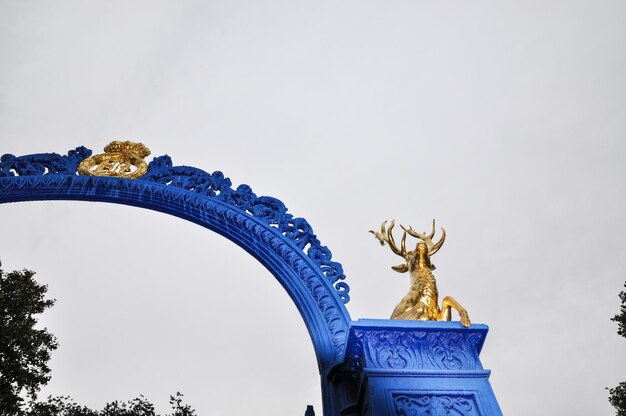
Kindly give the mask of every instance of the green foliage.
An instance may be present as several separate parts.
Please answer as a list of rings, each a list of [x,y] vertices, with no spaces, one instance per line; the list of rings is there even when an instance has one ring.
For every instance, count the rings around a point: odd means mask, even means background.
[[[98,413],[91,410],[83,406],[81,406],[72,401],[70,397],[49,397],[46,402],[32,402],[29,410],[22,414],[29,416],[98,416]]]
[[[183,395],[179,392],[177,392],[176,396],[170,396],[170,403],[174,411],[175,412],[168,416],[195,416],[195,410],[188,405],[182,405],[182,399]]]
[[[46,402],[41,402],[33,403],[29,411],[23,414],[26,416],[158,416],[155,411],[154,405],[142,396],[126,402],[114,401],[106,404],[102,410],[96,411],[77,404],[70,397],[49,397]],[[164,416],[196,416],[195,411],[188,406],[182,403],[182,394],[177,392],[176,396],[170,396],[170,403],[174,412],[170,415]]]
[[[622,382],[616,387],[609,389],[609,402],[615,407],[617,416],[626,416],[626,382]],[[619,295],[621,302],[620,313],[614,316],[612,320],[618,323],[618,334],[626,338],[626,292],[622,291]]]
[[[619,295],[621,302],[620,313],[614,316],[612,320],[618,323],[618,334],[626,338],[626,292],[622,291]],[[626,282],[625,285],[626,288]]]
[[[35,328],[37,321],[35,316],[42,313],[54,304],[55,300],[46,299],[47,286],[37,283],[33,277],[35,273],[29,270],[15,271],[6,274],[0,268],[0,415],[19,415],[24,399],[20,396],[24,394],[34,401],[40,388],[50,380],[50,369],[47,364],[51,353],[58,345],[54,336],[48,332],[46,328],[40,329]]]
[[[47,286],[39,284],[33,277],[35,273],[28,270],[5,273],[0,268],[0,416],[156,416],[154,405],[141,396],[126,402],[114,401],[106,404],[102,410],[96,411],[80,405],[67,396],[50,397],[44,402],[36,401],[38,390],[50,380],[50,369],[47,364],[52,351],[59,347],[55,337],[45,329],[35,329],[38,320],[34,317],[54,305],[55,300],[46,299]],[[196,416],[195,410],[182,402],[182,394],[177,392],[176,396],[170,396],[170,403],[174,412],[169,416]],[[24,395],[30,399],[28,409],[24,405]]]
[[[98,416],[156,416],[154,406],[150,403],[142,396],[138,397],[125,403],[116,401],[106,404],[104,408],[101,412],[97,412]]]
[[[615,407],[617,412],[615,416],[626,416],[626,382],[622,382],[616,387],[609,389],[609,402]]]

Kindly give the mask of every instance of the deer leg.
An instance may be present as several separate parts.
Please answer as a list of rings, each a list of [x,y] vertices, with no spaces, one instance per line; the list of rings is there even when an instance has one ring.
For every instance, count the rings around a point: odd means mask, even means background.
[[[441,316],[441,320],[451,320],[451,308],[456,309],[460,317],[461,324],[466,327],[469,327],[471,324],[467,311],[451,296],[446,296],[442,301]]]
[[[447,298],[443,298],[445,299],[442,302],[442,307],[440,313],[439,320],[442,321],[451,321],[451,306],[446,302]]]

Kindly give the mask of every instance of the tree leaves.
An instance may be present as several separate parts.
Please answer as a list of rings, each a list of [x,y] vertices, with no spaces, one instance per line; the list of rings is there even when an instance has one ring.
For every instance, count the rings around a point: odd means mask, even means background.
[[[620,313],[614,316],[611,320],[618,323],[618,334],[626,338],[626,291],[622,291],[619,295],[621,302]],[[625,285],[626,288],[626,282]]]
[[[622,382],[616,387],[609,389],[609,402],[615,407],[617,416],[626,416],[626,382]],[[626,291],[622,291],[619,295],[621,302],[620,313],[610,319],[618,323],[618,334],[626,338]]]
[[[37,316],[54,305],[55,299],[46,299],[47,286],[38,283],[33,277],[35,273],[28,270],[4,272],[0,269],[0,415],[5,416],[156,416],[154,405],[142,396],[125,402],[115,401],[106,404],[102,410],[96,411],[76,403],[69,396],[49,397],[45,402],[37,401],[37,393],[50,379],[50,370],[48,363],[52,351],[58,348],[58,341],[46,328],[40,329],[36,328]],[[176,396],[170,396],[170,403],[174,412],[170,416],[196,416],[195,410],[182,402],[183,395],[177,391]],[[28,407],[24,407],[24,393],[30,400]]]
[[[96,411],[80,405],[74,402],[71,398],[66,396],[58,397],[49,397],[46,402],[37,402],[32,404],[30,409],[22,415],[27,416],[158,416],[155,411],[154,405],[142,395],[126,402],[114,401],[106,404],[102,410]],[[163,416],[196,416],[195,411],[188,405],[184,405],[182,402],[183,395],[178,391],[175,397],[170,395],[170,403],[174,411],[172,414]]]
[[[46,299],[47,286],[37,283],[33,277],[35,273],[29,270],[15,271],[6,274],[0,268],[0,414],[5,415],[19,414],[24,399],[19,395],[24,392],[31,400],[35,400],[40,387],[50,381],[50,369],[47,364],[50,358],[50,353],[58,347],[57,339],[45,329],[35,329],[37,322],[36,315],[43,313],[46,309],[54,305],[55,300]]]
[[[622,382],[616,387],[609,389],[609,402],[615,407],[617,412],[615,416],[626,416],[626,382]]]

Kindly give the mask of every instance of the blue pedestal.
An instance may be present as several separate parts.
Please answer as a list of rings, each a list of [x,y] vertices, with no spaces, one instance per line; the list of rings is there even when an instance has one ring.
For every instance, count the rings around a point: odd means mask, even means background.
[[[488,379],[491,371],[483,369],[479,357],[488,329],[487,325],[475,324],[468,329],[456,322],[372,320],[360,320],[351,324],[347,343],[344,370],[353,374],[359,385],[358,392],[353,397],[357,402],[341,411],[342,415],[393,416],[501,416],[502,414]]]

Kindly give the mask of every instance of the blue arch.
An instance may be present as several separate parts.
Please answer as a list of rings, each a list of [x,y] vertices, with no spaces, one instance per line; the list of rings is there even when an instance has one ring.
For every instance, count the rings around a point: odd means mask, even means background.
[[[233,190],[231,181],[220,172],[209,173],[193,167],[173,165],[170,156],[157,157],[150,163],[146,175],[137,179],[97,176],[81,176],[76,173],[78,163],[92,154],[90,149],[79,147],[64,156],[54,153],[45,153],[22,156],[4,155],[0,160],[0,203],[40,200],[73,200],[109,202],[140,207],[170,214],[193,222],[218,233],[234,242],[260,261],[277,279],[295,303],[306,325],[312,340],[321,373],[341,361],[351,318],[344,305],[349,301],[349,289],[341,265],[333,260],[330,250],[322,245],[305,219],[294,217],[280,200],[265,196],[256,196],[248,185],[240,185]]]

